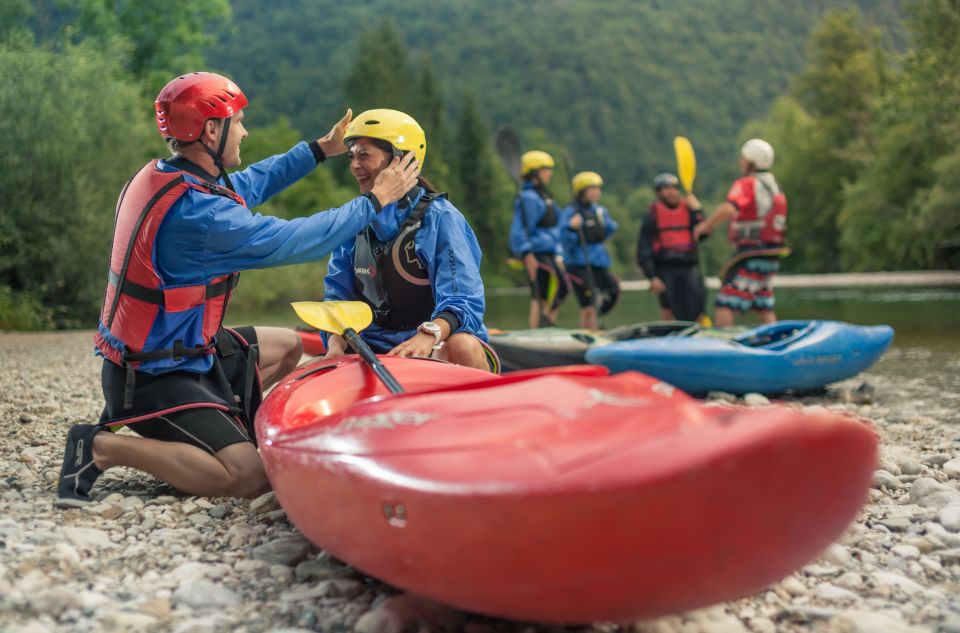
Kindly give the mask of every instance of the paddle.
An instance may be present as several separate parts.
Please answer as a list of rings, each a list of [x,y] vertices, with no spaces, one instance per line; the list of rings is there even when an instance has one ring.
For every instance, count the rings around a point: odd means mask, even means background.
[[[342,335],[358,354],[371,368],[377,376],[390,391],[395,394],[403,393],[404,389],[363,339],[358,335],[358,330],[362,330],[369,326],[373,318],[372,311],[366,303],[358,301],[342,301],[310,302],[305,301],[290,303],[300,318],[309,325],[325,332]]]
[[[521,156],[519,139],[513,129],[508,126],[499,126],[494,133],[494,148],[511,178],[518,186],[521,184]]]
[[[692,144],[688,138],[681,136],[674,137],[674,147],[677,164],[678,176],[684,188],[687,193],[692,193],[696,172],[696,160],[694,150]],[[704,312],[703,317],[703,326],[709,326],[713,324],[709,316]],[[703,269],[702,254],[699,248],[697,249],[698,265],[701,270]]]
[[[696,160],[693,148],[691,142],[686,137],[680,136],[674,137],[674,146],[677,163],[678,176],[684,188],[687,193],[692,193],[694,181],[696,173]]]

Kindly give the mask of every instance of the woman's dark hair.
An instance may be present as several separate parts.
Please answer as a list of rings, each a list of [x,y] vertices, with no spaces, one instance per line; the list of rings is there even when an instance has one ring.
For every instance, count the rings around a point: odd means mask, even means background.
[[[439,191],[431,182],[421,175],[418,178],[418,184],[422,187],[428,192],[433,193],[439,193]]]

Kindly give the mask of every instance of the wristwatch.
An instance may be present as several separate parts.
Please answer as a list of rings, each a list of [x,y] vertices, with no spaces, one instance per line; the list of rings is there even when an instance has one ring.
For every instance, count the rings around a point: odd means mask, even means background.
[[[417,331],[427,333],[433,335],[435,340],[433,347],[434,350],[438,350],[443,346],[443,342],[441,340],[441,327],[432,321],[427,321],[422,323],[417,327]]]

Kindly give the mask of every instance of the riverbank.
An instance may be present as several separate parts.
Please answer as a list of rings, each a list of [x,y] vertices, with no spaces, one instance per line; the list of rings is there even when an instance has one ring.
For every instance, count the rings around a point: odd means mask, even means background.
[[[960,359],[935,349],[895,348],[870,373],[834,386],[823,396],[789,400],[788,407],[824,407],[861,417],[876,429],[882,440],[882,455],[868,503],[843,538],[820,559],[754,596],[686,615],[621,625],[605,623],[567,629],[481,618],[421,602],[343,566],[309,547],[270,495],[254,501],[186,497],[146,475],[125,469],[110,470],[97,484],[95,505],[85,510],[57,510],[51,504],[66,431],[71,423],[95,420],[100,409],[99,361],[91,355],[91,333],[0,334],[0,469],[0,632],[13,633],[112,631],[171,631],[182,633],[217,631],[361,631],[366,633],[412,631],[467,631],[471,633],[568,631],[622,633],[910,632],[960,631]]]
[[[960,286],[960,271],[941,270],[937,271],[905,271],[849,273],[795,274],[776,274],[775,283],[777,288],[811,288],[898,287],[941,286]],[[524,287],[494,287],[488,289],[487,293],[494,296],[499,295],[527,294],[529,290]],[[623,290],[649,290],[650,284],[647,279],[640,280],[625,280],[620,283]],[[720,289],[720,279],[714,276],[707,276],[705,280],[709,289]]]

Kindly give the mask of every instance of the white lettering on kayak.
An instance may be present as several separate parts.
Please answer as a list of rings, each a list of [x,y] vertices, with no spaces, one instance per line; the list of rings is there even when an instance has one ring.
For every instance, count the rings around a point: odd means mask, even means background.
[[[832,354],[828,355],[822,355],[806,357],[801,357],[796,359],[791,363],[796,366],[819,365],[831,365],[840,362],[843,358],[843,354]]]
[[[344,433],[359,430],[364,431],[374,429],[392,429],[403,426],[419,426],[430,420],[437,418],[438,414],[415,411],[394,411],[370,415],[345,418],[330,431],[334,433]]]
[[[637,407],[650,405],[653,401],[649,398],[626,398],[613,395],[595,388],[588,389],[588,398],[583,405],[584,409],[597,405],[602,405],[618,407]]]

